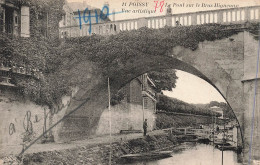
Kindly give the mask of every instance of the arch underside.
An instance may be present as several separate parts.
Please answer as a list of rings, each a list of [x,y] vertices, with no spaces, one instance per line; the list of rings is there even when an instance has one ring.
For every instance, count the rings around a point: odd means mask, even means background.
[[[110,79],[111,91],[112,94],[136,77],[147,72],[162,69],[178,69],[192,74],[201,78],[206,81],[219,91],[220,93],[231,107],[239,123],[241,123],[243,116],[242,94],[243,88],[241,82],[243,74],[243,68],[239,67],[243,61],[242,45],[241,36],[238,35],[233,37],[236,44],[230,45],[228,38],[217,41],[207,41],[200,44],[197,50],[193,51],[187,48],[181,47],[174,47],[170,56],[154,55],[144,55],[128,59],[128,62],[123,67],[114,69],[107,73]],[[90,116],[96,119],[87,123],[87,128],[82,126],[82,128],[91,130],[86,134],[94,133],[96,128],[95,123],[100,117],[105,108],[108,107],[107,77],[92,75],[90,79],[93,79],[91,87],[86,90],[81,88],[72,101],[66,113],[67,114],[73,110],[85,100],[87,98],[91,99],[76,112],[70,115],[70,118],[86,116]],[[237,51],[229,51],[230,47],[236,47]],[[83,61],[80,65],[84,65]],[[234,64],[231,67],[230,63]],[[78,126],[80,130],[80,123]]]

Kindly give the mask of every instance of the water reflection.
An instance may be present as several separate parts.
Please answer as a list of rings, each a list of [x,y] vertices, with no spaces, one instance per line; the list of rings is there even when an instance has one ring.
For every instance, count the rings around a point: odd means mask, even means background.
[[[195,145],[191,143],[185,143],[178,146],[176,147],[173,152],[172,157],[159,160],[142,162],[134,162],[127,165],[221,165],[222,163],[222,155],[221,151],[215,148],[211,145],[201,144],[197,144]],[[238,156],[235,152],[231,151],[224,151],[224,155],[223,164],[226,165],[242,165],[242,163],[238,163]]]

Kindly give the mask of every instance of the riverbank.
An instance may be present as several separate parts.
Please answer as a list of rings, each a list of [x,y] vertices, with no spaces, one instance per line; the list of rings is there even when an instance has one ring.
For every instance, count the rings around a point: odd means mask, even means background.
[[[19,158],[12,156],[8,155],[2,159],[3,164],[68,164],[87,164],[91,165],[100,164],[108,164],[109,160],[110,152],[111,149],[112,164],[117,164],[120,160],[120,156],[130,153],[139,153],[152,151],[157,150],[169,150],[177,144],[177,140],[172,136],[167,134],[162,131],[153,131],[148,134],[148,136],[144,137],[140,134],[118,135],[114,135],[111,139],[112,143],[110,149],[109,136],[98,137],[91,139],[87,139],[83,141],[76,141],[69,143],[58,144],[54,143],[44,144],[37,144],[33,145],[30,149],[26,151],[23,157]]]

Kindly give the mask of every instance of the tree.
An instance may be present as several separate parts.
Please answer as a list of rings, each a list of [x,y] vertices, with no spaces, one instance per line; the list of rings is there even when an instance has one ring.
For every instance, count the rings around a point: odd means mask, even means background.
[[[178,99],[169,97],[162,94],[159,94],[159,99],[157,103],[157,107],[160,111],[161,110],[168,112],[186,113],[197,115],[204,115],[209,116],[214,115],[217,117],[221,116],[221,114],[219,113],[209,111],[209,108],[205,106],[206,107],[196,106],[197,105],[187,103],[183,101],[179,100]]]
[[[171,89],[176,87],[176,81],[178,78],[176,74],[176,70],[172,69],[162,69],[164,70],[153,71],[149,72],[148,75],[155,83],[156,87],[156,92],[162,92],[160,91],[165,90],[171,91],[173,90]]]

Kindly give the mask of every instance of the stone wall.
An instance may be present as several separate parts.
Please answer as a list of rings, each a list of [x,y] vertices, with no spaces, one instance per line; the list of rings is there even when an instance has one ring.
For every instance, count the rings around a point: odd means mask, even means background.
[[[38,105],[22,97],[18,93],[15,89],[11,89],[1,88],[0,93],[0,135],[0,156],[8,154],[18,154],[22,151],[23,147],[27,146],[37,138],[42,135],[44,131],[48,130],[51,126],[57,122],[64,116],[65,110],[67,108],[70,101],[70,97],[68,96],[63,97],[62,102],[62,106],[56,107],[56,113],[52,114],[53,109],[51,110],[47,107]],[[37,143],[42,143],[46,138],[50,138],[51,133],[54,137],[58,137],[57,134],[59,127],[55,127],[48,133],[46,133],[44,137],[37,141]],[[56,139],[51,138],[55,141]]]
[[[141,105],[131,104],[127,103],[123,103],[115,106],[112,106],[111,111],[111,122],[112,126],[111,133],[119,133],[121,129],[122,130],[139,130],[143,131],[143,118],[149,119],[148,120],[148,131],[154,129],[155,123],[155,115],[153,109],[145,109],[143,110]],[[97,129],[96,134],[98,135],[105,134],[109,134],[110,131],[109,126],[110,115],[108,109],[105,109],[100,118]]]
[[[242,80],[244,97],[243,99],[244,113],[243,129],[244,133],[244,145],[245,149],[244,152],[245,158],[244,162],[247,163],[250,156],[252,160],[260,160],[260,106],[259,101],[260,103],[260,91],[259,76],[260,66],[256,66],[260,64],[260,62],[256,60],[259,55],[259,40],[254,39],[251,33],[245,32],[243,38],[244,36],[244,76]],[[258,78],[256,81],[256,76]],[[250,147],[251,144],[251,148]]]
[[[244,142],[245,147],[244,154],[246,159],[245,162],[247,162],[249,158],[249,153],[251,149],[251,151],[250,155],[253,161],[254,160],[260,160],[260,149],[259,151],[260,145],[260,84],[258,79],[256,83],[253,79],[252,81],[246,81],[243,83],[245,96],[244,101],[245,110],[244,115],[244,121],[243,125],[244,129]],[[251,148],[250,147],[251,144]]]
[[[244,37],[244,59],[243,68],[244,66],[243,75],[244,73],[242,81],[249,80],[251,80],[256,78],[256,74],[258,71],[258,73],[260,72],[260,68],[259,66],[257,71],[257,58],[259,51],[258,53],[259,47],[259,40],[254,39],[254,36],[248,32],[244,32],[243,39]]]
[[[44,112],[46,114],[49,110],[45,107],[39,106],[29,101],[21,100],[21,97],[16,97],[12,91],[8,91],[1,90],[0,95],[0,114],[1,112],[0,119],[0,141],[1,155],[7,151],[11,151],[12,147],[19,148],[21,153],[23,146],[23,144],[27,144],[43,133],[44,123],[45,117]],[[46,123],[48,123],[48,118],[46,118]]]

